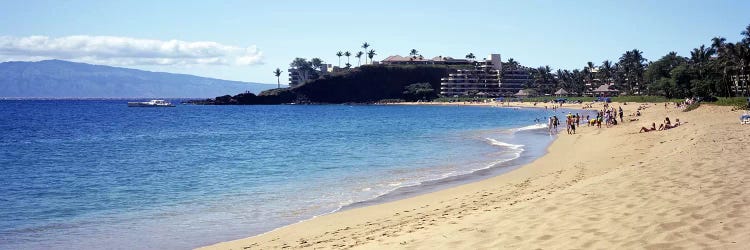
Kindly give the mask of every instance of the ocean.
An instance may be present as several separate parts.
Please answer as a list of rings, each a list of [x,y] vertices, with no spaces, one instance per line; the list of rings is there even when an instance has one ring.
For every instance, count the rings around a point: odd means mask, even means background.
[[[497,175],[518,167],[544,154],[552,139],[542,123],[552,110],[461,106],[295,105],[260,106],[214,106],[182,105],[172,108],[129,108],[123,100],[1,100],[0,108],[0,249],[185,249],[255,235],[319,215],[421,194]]]

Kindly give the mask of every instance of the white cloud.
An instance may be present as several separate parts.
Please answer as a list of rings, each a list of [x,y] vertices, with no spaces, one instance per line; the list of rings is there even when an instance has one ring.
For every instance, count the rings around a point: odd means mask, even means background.
[[[53,38],[42,36],[15,37],[9,36],[0,36],[0,61],[31,61],[49,59],[60,59],[99,64],[118,65],[253,65],[262,63],[262,53],[255,46],[245,47],[232,46],[208,41],[189,42],[177,40],[158,40],[108,36],[88,36],[82,35]]]

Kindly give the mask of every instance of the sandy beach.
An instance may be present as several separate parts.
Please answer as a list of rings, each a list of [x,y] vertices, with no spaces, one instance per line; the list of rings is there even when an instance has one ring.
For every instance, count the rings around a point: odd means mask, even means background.
[[[407,199],[334,213],[278,229],[258,236],[215,244],[204,249],[266,249],[285,248],[336,249],[341,248],[374,249],[679,249],[747,249],[750,240],[750,125],[740,125],[738,117],[741,113],[730,108],[706,105],[689,112],[660,104],[612,103],[614,107],[622,107],[625,111],[625,122],[610,128],[581,126],[575,135],[566,134],[564,129],[548,149],[548,153],[531,163],[511,172],[485,180]],[[638,132],[642,126],[659,125],[667,117],[684,123],[673,129],[643,133]],[[639,106],[646,106],[637,121],[627,121]],[[566,108],[579,108],[583,105],[568,104]],[[601,104],[594,104],[593,109],[601,109]],[[528,103],[513,106],[534,106]]]

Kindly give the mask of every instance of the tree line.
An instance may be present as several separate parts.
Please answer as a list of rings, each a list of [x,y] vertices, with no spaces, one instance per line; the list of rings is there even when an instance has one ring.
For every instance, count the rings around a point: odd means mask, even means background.
[[[643,52],[637,49],[626,51],[616,62],[605,60],[599,65],[589,61],[582,69],[569,70],[565,69],[559,69],[554,72],[548,65],[530,69],[530,73],[533,77],[533,81],[529,82],[527,87],[543,93],[552,94],[556,89],[563,88],[570,92],[580,94],[604,84],[612,84],[612,88],[616,89],[628,95],[660,95],[669,98],[681,98],[695,96],[716,96],[723,97],[748,96],[748,71],[750,60],[750,24],[741,32],[743,36],[741,40],[733,43],[722,37],[713,37],[709,46],[703,45],[690,51],[690,57],[683,57],[674,52],[669,52],[658,60],[650,62],[643,57]]]

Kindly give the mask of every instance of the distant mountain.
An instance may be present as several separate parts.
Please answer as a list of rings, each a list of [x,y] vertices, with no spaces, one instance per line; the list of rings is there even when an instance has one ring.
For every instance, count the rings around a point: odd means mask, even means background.
[[[256,93],[277,87],[276,85],[235,81],[231,81],[180,74],[165,73],[72,62],[59,60],[47,60],[36,62],[10,62],[0,63],[0,97],[45,98],[130,98],[139,97],[144,98],[211,97],[248,91]]]

